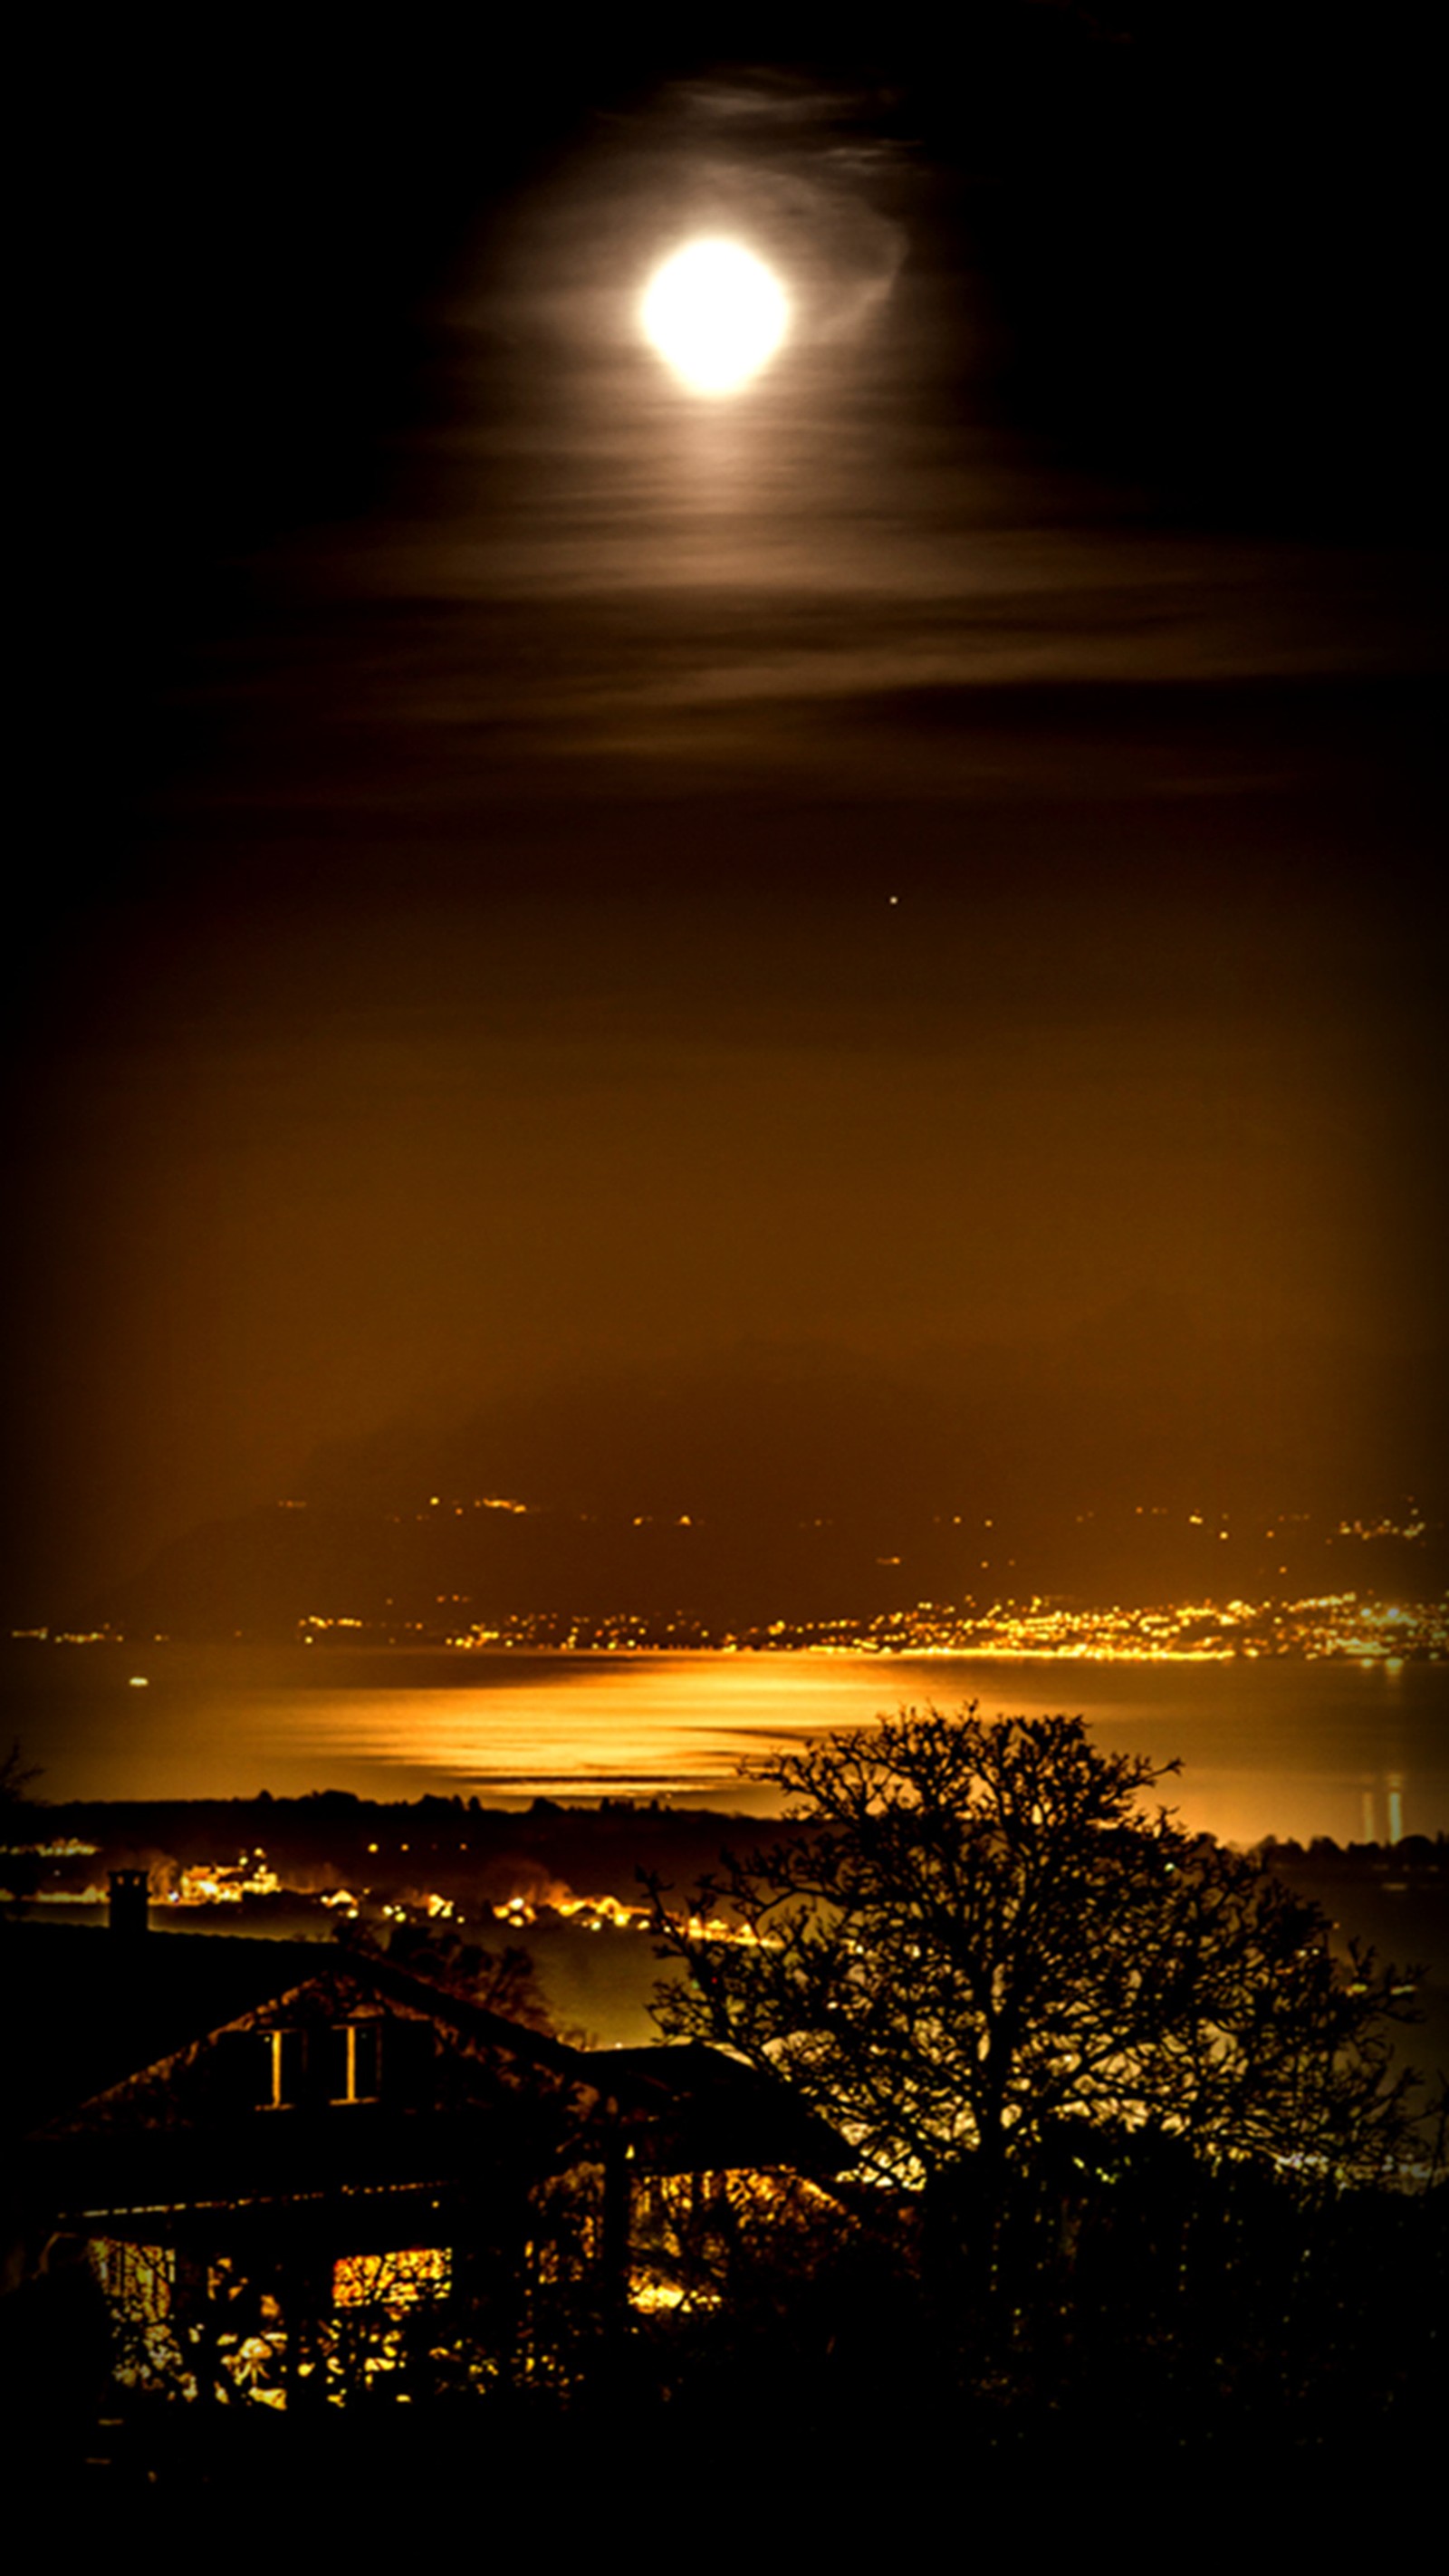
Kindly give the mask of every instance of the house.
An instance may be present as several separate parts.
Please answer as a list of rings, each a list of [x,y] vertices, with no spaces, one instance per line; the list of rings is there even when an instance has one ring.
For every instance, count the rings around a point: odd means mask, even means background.
[[[36,2296],[61,2247],[80,2248],[107,2301],[122,2381],[187,2397],[293,2407],[383,2387],[401,2394],[482,2378],[556,2378],[589,2339],[619,2331],[630,2308],[691,2295],[680,2213],[706,2214],[725,2174],[832,2171],[846,2159],[837,2141],[764,2077],[707,2047],[583,2050],[483,2008],[465,1993],[365,1946],[150,1930],[122,1890],[109,1932],[18,1923],[3,1929],[13,2102],[8,2279]]]

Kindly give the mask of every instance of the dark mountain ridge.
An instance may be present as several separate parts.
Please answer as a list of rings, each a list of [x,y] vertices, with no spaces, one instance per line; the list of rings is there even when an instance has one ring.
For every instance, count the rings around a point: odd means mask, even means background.
[[[870,1618],[923,1601],[983,1604],[1035,1594],[1118,1603],[1384,1588],[1428,1599],[1443,1579],[1426,1374],[1299,1342],[1213,1343],[1162,1301],[1145,1301],[1054,1342],[949,1355],[929,1368],[889,1369],[852,1354],[748,1347],[724,1361],[587,1379],[502,1401],[442,1431],[400,1424],[317,1452],[285,1501],[189,1532],[86,1610],[93,1624],[179,1635],[290,1634],[307,1619],[447,1634],[518,1615],[685,1617],[713,1631],[784,1619]]]

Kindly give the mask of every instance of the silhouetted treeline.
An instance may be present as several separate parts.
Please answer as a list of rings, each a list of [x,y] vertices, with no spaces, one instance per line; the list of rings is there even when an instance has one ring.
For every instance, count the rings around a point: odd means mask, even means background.
[[[722,1811],[673,1808],[667,1800],[605,1797],[595,1804],[569,1804],[538,1795],[524,1808],[487,1807],[475,1796],[429,1794],[413,1800],[372,1800],[335,1789],[276,1798],[266,1791],[251,1799],[103,1800],[48,1802],[30,1812],[38,1839],[72,1836],[103,1848],[151,1842],[193,1860],[234,1860],[239,1850],[263,1847],[273,1860],[283,1857],[344,1865],[402,1851],[483,1858],[525,1847],[546,1858],[566,1878],[565,1860],[597,1873],[627,1863],[619,1893],[633,1889],[635,1861],[678,1854],[680,1868],[695,1868],[702,1853],[712,1862],[724,1837],[753,1829],[753,1820]],[[1261,1847],[1275,1869],[1309,1867],[1392,1874],[1449,1873],[1449,1835],[1408,1834],[1395,1842],[1269,1839]]]
[[[504,1897],[537,1881],[630,1899],[639,1896],[637,1869],[642,1861],[683,1882],[714,1866],[722,1843],[752,1829],[749,1821],[712,1811],[675,1810],[665,1802],[606,1797],[596,1806],[572,1806],[539,1796],[526,1809],[487,1808],[475,1797],[428,1795],[413,1801],[374,1801],[331,1789],[294,1798],[64,1802],[35,1810],[29,1827],[38,1842],[73,1840],[97,1846],[89,1871],[77,1858],[65,1872],[83,1883],[103,1862],[125,1855],[167,1855],[184,1864],[230,1864],[258,1848],[289,1885],[416,1880],[425,1872],[432,1887]]]

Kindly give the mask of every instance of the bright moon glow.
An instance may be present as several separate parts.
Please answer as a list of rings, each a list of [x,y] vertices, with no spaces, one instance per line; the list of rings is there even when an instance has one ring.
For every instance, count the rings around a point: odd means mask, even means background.
[[[768,363],[782,342],[789,322],[789,304],[779,281],[757,256],[726,239],[691,241],[657,270],[644,296],[640,316],[646,337],[677,375],[697,394],[716,395],[738,391]]]

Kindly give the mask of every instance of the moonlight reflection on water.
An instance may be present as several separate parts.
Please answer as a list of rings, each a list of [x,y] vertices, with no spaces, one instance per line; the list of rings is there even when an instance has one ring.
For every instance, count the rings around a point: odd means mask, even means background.
[[[1185,1763],[1175,1800],[1186,1822],[1234,1840],[1326,1834],[1341,1842],[1440,1831],[1449,1819],[1449,1669],[1431,1664],[1369,1669],[1347,1663],[1130,1664],[806,1655],[552,1655],[157,1648],[143,1664],[148,1689],[130,1689],[136,1650],[40,1649],[12,1665],[12,1726],[28,1759],[42,1761],[50,1799],[290,1795],[331,1787],[383,1798],[459,1793],[491,1806],[626,1795],[741,1811],[771,1803],[738,1780],[741,1759],[912,1704],[954,1708],[974,1700],[985,1714],[1080,1713],[1107,1744]]]

